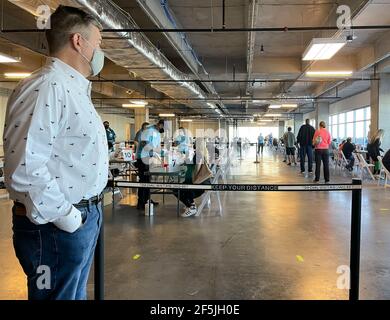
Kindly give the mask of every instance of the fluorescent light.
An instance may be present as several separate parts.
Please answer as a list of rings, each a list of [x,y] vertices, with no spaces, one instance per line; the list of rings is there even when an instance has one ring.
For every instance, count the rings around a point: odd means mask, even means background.
[[[175,117],[175,114],[159,114],[159,117]]]
[[[273,122],[273,120],[267,119],[260,119],[259,122]]]
[[[266,114],[263,116],[270,117],[280,117],[283,115],[281,114],[275,114],[269,113],[271,114]]]
[[[269,109],[278,109],[282,107],[281,105],[271,105],[270,104]]]
[[[308,71],[307,73],[306,71],[306,76],[311,77],[347,77],[352,75],[353,73],[353,71]]]
[[[139,100],[131,100],[130,103],[133,104],[137,105],[141,105],[145,106],[149,104],[148,103],[147,101]]]
[[[207,103],[208,106],[214,109],[215,109],[215,105],[211,103]]]
[[[344,47],[347,42],[343,39],[321,38],[314,38],[311,42],[308,47],[305,51],[303,55],[303,61],[320,60],[328,60],[332,58],[342,47]]]
[[[296,104],[283,104],[282,107],[285,108],[296,108],[299,106]]]
[[[5,78],[14,79],[23,79],[28,77],[31,76],[31,73],[4,73]]]
[[[193,120],[191,119],[180,119],[180,122],[193,122]]]
[[[19,60],[18,60],[8,55],[1,53],[0,54],[0,63],[18,63],[21,61]]]
[[[128,104],[122,104],[122,107],[127,108],[145,108],[145,105],[141,104],[135,104],[132,103]]]

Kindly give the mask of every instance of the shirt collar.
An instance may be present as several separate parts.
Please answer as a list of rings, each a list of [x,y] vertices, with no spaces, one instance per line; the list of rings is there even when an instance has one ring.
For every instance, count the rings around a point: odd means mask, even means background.
[[[75,69],[66,63],[61,60],[61,59],[53,57],[49,57],[47,61],[48,65],[57,70],[63,73],[68,78],[78,86],[83,89],[87,90],[89,92],[91,89],[91,82],[79,72]]]

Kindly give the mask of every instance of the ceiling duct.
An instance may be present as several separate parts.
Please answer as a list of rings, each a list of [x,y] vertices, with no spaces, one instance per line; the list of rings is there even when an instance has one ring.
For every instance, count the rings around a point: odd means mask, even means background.
[[[182,81],[192,79],[178,70],[147,38],[144,34],[137,32],[115,32],[104,34],[108,37],[121,37],[115,40],[105,39],[102,47],[107,57],[118,65],[125,68],[139,77],[152,82],[156,79],[176,80],[177,82],[172,84],[160,83],[155,83],[150,86],[155,89],[180,102],[193,107],[210,108],[205,102],[192,102],[190,103],[186,100],[178,100],[175,98],[207,98],[203,91],[195,83]],[[52,0],[8,0],[14,4],[35,15],[37,6],[48,5],[53,11],[60,4],[73,6],[81,8],[94,16],[98,19],[105,29],[138,29],[137,25],[130,16],[130,15],[110,0],[98,0],[94,1],[84,0],[68,0],[64,1]]]

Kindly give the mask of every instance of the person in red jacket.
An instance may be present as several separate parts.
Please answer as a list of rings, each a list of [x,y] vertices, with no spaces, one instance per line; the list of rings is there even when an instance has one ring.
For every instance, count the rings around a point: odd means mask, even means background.
[[[313,139],[313,144],[315,147],[315,159],[316,165],[315,178],[314,182],[319,182],[320,176],[321,162],[323,163],[324,169],[324,173],[325,183],[328,183],[330,181],[329,166],[329,147],[331,144],[332,139],[330,133],[326,128],[326,124],[324,121],[320,121],[319,129],[315,132]]]

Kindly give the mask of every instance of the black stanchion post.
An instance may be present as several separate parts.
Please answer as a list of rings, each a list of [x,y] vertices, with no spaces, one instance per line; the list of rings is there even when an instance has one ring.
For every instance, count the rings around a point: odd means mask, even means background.
[[[101,203],[102,208],[101,225],[100,233],[97,242],[95,250],[94,261],[94,299],[98,301],[104,300],[104,199]]]
[[[359,299],[359,287],[360,265],[360,253],[361,231],[361,211],[362,193],[362,189],[354,189],[352,192],[352,212],[351,223],[350,264],[350,283],[349,300],[356,301]],[[362,179],[353,179],[353,185],[362,185]]]

